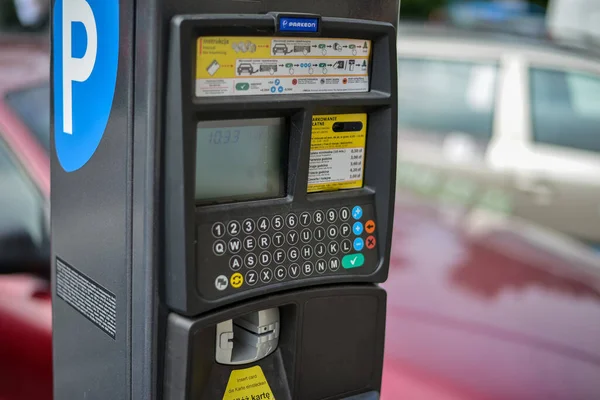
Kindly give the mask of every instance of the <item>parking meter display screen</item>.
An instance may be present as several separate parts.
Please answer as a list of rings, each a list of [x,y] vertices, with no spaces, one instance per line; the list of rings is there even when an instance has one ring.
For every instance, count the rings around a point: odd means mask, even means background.
[[[283,197],[285,193],[285,178],[287,171],[287,136],[285,118],[270,118],[268,119],[254,119],[199,122],[197,129],[195,195],[197,201],[202,203],[211,202],[219,203],[235,201]]]

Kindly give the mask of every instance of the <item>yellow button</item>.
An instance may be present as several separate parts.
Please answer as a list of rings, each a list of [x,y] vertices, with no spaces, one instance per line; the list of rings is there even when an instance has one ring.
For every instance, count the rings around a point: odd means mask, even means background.
[[[231,276],[230,280],[231,286],[234,288],[238,288],[242,286],[243,282],[243,277],[241,273],[235,273]]]

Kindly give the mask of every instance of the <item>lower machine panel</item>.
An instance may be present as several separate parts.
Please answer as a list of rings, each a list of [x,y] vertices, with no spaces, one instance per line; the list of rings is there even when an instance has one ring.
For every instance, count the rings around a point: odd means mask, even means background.
[[[248,370],[254,375],[263,373],[265,379],[256,381],[256,385],[263,385],[261,390],[256,391],[258,398],[284,400],[307,400],[342,399],[363,393],[379,392],[383,365],[386,301],[386,292],[376,285],[346,285],[306,289],[270,296],[197,319],[189,319],[172,313],[168,319],[167,338],[164,372],[164,399],[169,400],[191,398],[201,400],[236,399],[231,380]],[[280,317],[279,343],[276,350],[266,357],[256,362],[242,365],[222,365],[215,362],[216,338],[216,325],[223,321],[236,318],[252,312],[278,306]],[[246,399],[242,388],[239,398]]]

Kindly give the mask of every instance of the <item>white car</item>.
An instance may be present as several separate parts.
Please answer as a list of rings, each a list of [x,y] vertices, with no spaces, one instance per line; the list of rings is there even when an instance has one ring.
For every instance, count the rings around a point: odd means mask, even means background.
[[[462,32],[445,28],[419,27],[400,24],[398,40],[399,117],[398,177],[399,193],[411,193],[440,202],[449,203],[468,209],[485,208],[559,232],[593,245],[600,245],[600,57],[540,41],[481,32]]]

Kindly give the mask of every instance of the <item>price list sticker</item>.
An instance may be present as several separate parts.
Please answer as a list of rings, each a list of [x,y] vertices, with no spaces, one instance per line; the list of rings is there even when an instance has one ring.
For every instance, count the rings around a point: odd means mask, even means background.
[[[363,187],[363,179],[367,117],[366,113],[352,114],[314,115],[312,121],[312,132],[308,184],[307,193],[358,188]]]

